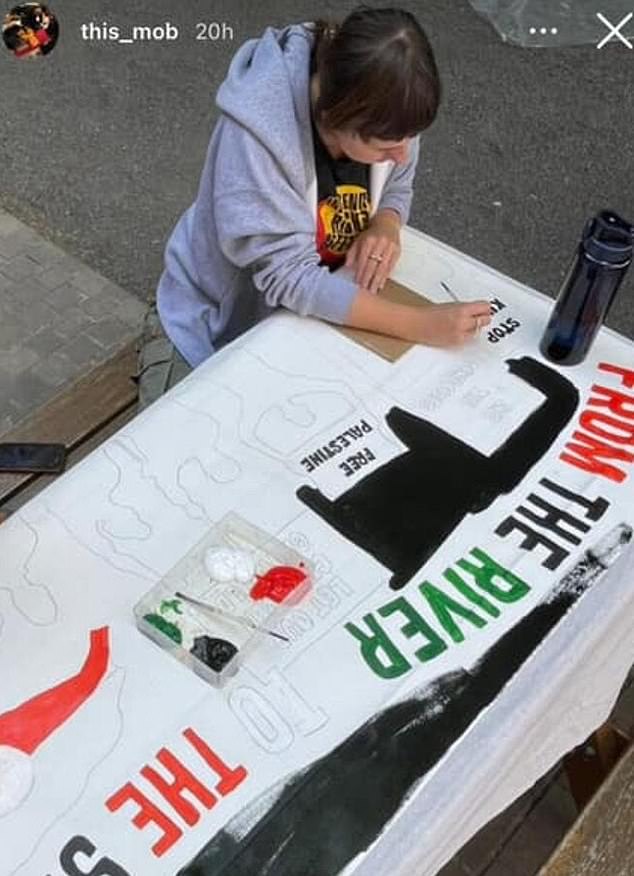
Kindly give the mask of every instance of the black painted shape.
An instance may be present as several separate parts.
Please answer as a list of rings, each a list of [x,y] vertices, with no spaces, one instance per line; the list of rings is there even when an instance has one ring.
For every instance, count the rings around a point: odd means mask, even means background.
[[[493,701],[534,650],[607,567],[589,553],[562,580],[551,597],[536,607],[490,648],[472,670],[448,673],[424,688],[420,696],[398,703],[371,719],[328,754],[291,778],[272,807],[240,842],[231,836],[232,823],[218,833],[177,876],[335,876],[358,854],[368,848],[421,779],[467,729],[481,711]],[[632,529],[622,527],[620,544],[631,541]],[[257,799],[236,821],[263,806]]]
[[[130,874],[108,857],[102,857],[96,864],[92,865],[90,870],[80,869],[76,861],[79,856],[91,858],[97,850],[94,845],[86,836],[78,835],[70,839],[61,851],[59,860],[64,874],[68,876],[130,876]]]
[[[512,491],[545,453],[571,418],[579,402],[579,393],[572,383],[556,371],[528,357],[506,362],[510,372],[543,393],[546,399],[509,437],[492,455],[486,456],[431,423],[397,407],[393,407],[386,416],[387,423],[397,437],[408,447],[407,451],[372,472],[333,501],[315,488],[304,484],[296,492],[297,497],[346,538],[365,550],[393,572],[389,585],[394,589],[402,587],[459,524],[467,513],[477,513],[488,507],[499,495]]]
[[[189,652],[206,665],[215,671],[220,672],[235,655],[238,651],[237,647],[227,640],[211,637],[207,635],[202,635],[194,639],[194,643]]]

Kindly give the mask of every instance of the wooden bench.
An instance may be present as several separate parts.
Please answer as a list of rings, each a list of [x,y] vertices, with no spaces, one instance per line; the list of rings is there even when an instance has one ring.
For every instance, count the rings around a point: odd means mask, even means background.
[[[634,745],[630,745],[622,756],[547,862],[539,872],[538,876],[634,876]]]
[[[22,421],[12,430],[0,436],[0,440],[10,442],[42,442],[63,443],[68,450],[67,467],[69,467],[119,428],[133,416],[136,408],[137,388],[131,377],[137,370],[136,341],[130,343]],[[56,475],[16,474],[0,474],[0,507],[9,500],[20,505],[54,479]]]

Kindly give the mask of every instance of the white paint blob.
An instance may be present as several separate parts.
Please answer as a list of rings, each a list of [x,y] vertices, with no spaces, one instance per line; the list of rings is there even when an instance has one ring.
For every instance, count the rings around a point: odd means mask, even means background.
[[[205,568],[213,580],[220,583],[235,581],[242,583],[247,583],[255,576],[255,563],[253,557],[244,550],[220,547],[207,549],[204,558]]]
[[[9,746],[0,745],[0,818],[17,808],[28,794],[32,786],[34,777],[31,757],[20,750]]]

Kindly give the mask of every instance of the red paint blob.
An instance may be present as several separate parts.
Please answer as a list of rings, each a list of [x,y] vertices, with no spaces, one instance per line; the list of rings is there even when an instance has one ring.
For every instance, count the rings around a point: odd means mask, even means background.
[[[307,574],[303,569],[290,566],[276,566],[267,571],[263,576],[256,576],[256,582],[250,591],[250,596],[255,600],[268,598],[277,603],[283,602],[293,590],[306,580]]]
[[[59,727],[75,713],[79,708],[94,692],[105,675],[108,667],[110,651],[108,626],[90,631],[89,651],[83,665],[77,674],[53,687],[38,694],[10,711],[0,715],[0,744],[16,748],[30,755]]]

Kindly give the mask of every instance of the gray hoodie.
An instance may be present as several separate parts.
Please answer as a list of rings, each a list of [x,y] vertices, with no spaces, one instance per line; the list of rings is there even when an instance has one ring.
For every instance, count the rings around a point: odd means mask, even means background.
[[[311,29],[301,24],[279,30],[268,28],[260,38],[247,41],[236,53],[216,98],[221,114],[211,138],[196,201],[180,218],[166,246],[164,270],[157,291],[157,306],[165,331],[186,360],[194,366],[278,307],[342,324],[358,287],[345,267],[333,272],[320,264],[316,247],[317,189],[310,115],[309,86],[310,54],[313,42]],[[388,161],[371,166],[370,188],[373,210],[389,207],[398,211],[404,224],[409,214],[419,138],[414,139],[407,164],[397,166]]]

